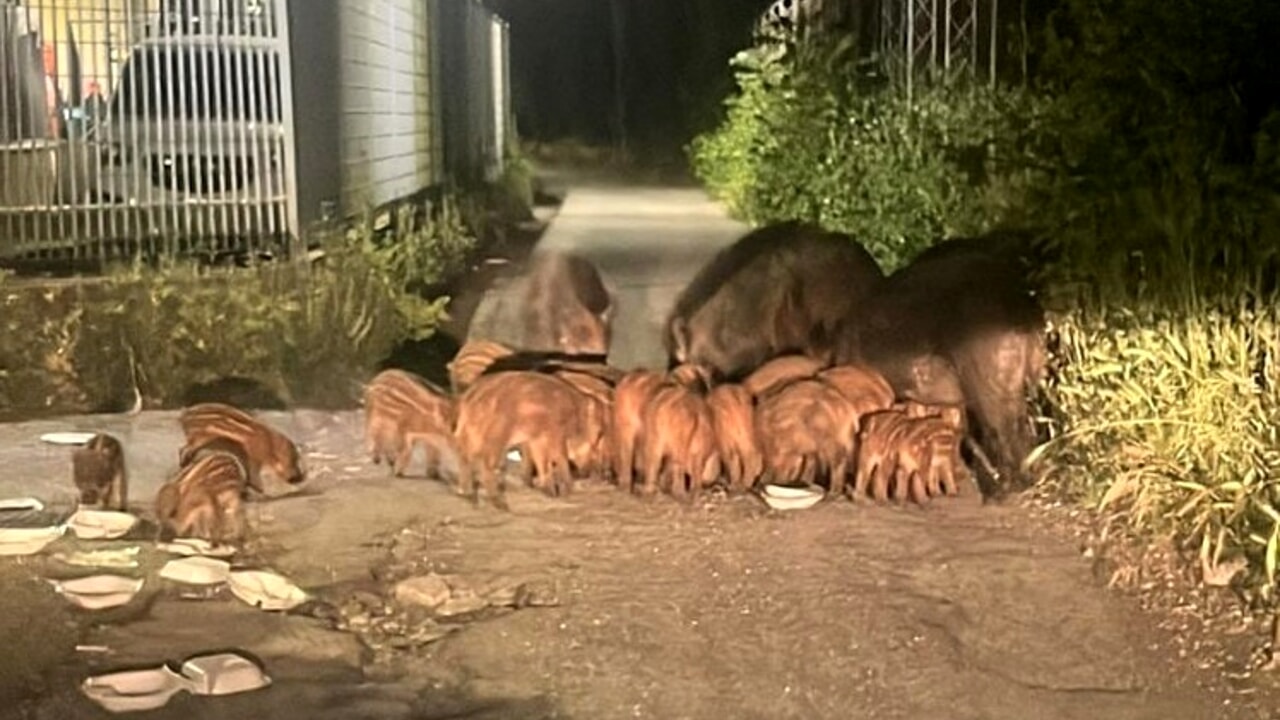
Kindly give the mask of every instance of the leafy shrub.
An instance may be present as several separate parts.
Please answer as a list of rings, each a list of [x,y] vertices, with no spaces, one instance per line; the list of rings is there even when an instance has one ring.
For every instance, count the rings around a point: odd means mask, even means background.
[[[973,87],[960,79],[917,87],[913,99],[841,55],[847,48],[761,45],[735,59],[738,84],[720,128],[696,139],[689,149],[698,177],[739,216],[754,223],[799,217],[852,233],[891,269],[939,238],[1011,225],[1045,230],[1042,298],[1054,317],[1053,370],[1045,407],[1050,438],[1036,453],[1051,490],[1091,504],[1137,534],[1163,536],[1209,560],[1243,554],[1250,561],[1242,585],[1255,599],[1273,600],[1280,529],[1277,357],[1280,333],[1280,87],[1271,58],[1280,39],[1280,4],[1261,0],[1064,0],[1036,36],[1044,39],[1033,84],[1023,89]]]
[[[429,337],[443,316],[448,297],[426,298],[420,292],[460,270],[474,240],[460,222],[455,202],[447,199],[441,206],[403,212],[398,231],[380,239],[365,222],[324,240],[322,260],[312,263],[265,264],[243,269],[213,269],[182,261],[119,268],[99,282],[72,283],[56,287],[17,286],[5,296],[8,341],[0,341],[0,398],[15,410],[56,407],[65,411],[119,406],[131,399],[134,382],[148,407],[179,406],[189,386],[235,376],[259,383],[287,402],[323,407],[344,406],[352,401],[357,382],[366,379],[400,342]]]
[[[790,46],[769,45],[742,52],[735,60],[739,91],[728,99],[726,119],[719,129],[695,139],[689,149],[696,174],[738,216],[754,224],[798,218],[852,234],[890,270],[943,237],[982,232],[1002,222],[1022,206],[1018,200],[1032,172],[1022,155],[1040,108],[1032,94],[959,81],[923,86],[910,100],[870,67],[853,62],[849,43]]]

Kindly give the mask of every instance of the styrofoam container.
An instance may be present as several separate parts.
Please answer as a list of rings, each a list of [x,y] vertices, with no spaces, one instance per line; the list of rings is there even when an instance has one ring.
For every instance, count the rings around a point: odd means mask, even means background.
[[[118,575],[105,574],[66,580],[50,580],[56,590],[71,602],[83,608],[93,610],[110,608],[124,605],[131,601],[141,589],[144,583],[143,578],[132,578]]]
[[[188,681],[188,690],[194,694],[213,696],[233,694],[261,689],[271,684],[271,680],[256,663],[236,653],[218,653],[187,659],[181,667],[181,673]]]
[[[227,581],[230,573],[230,564],[222,560],[198,556],[194,556],[170,561],[160,570],[159,577],[187,584],[202,585],[212,585]]]
[[[45,506],[41,500],[31,497],[26,497],[22,498],[12,498],[0,499],[0,511],[33,511],[38,512],[43,510]]]
[[[216,653],[187,659],[181,666],[180,672],[176,672],[167,665],[155,668],[117,672],[86,678],[81,685],[82,692],[107,710],[117,713],[151,710],[164,706],[176,693],[185,691],[198,696],[228,695],[265,688],[271,684],[271,680],[256,663],[237,653]]]
[[[232,545],[216,545],[202,538],[177,538],[167,543],[160,543],[156,546],[163,551],[178,555],[191,556],[202,556],[218,558],[229,557],[235,554],[238,550]]]
[[[98,433],[88,432],[50,432],[40,436],[41,441],[51,444],[59,445],[82,446],[88,443]]]
[[[87,509],[79,509],[67,520],[67,524],[78,539],[112,539],[121,537],[129,532],[138,522],[138,518],[130,513],[114,511]]]
[[[781,510],[793,510],[806,509],[812,507],[822,500],[825,495],[821,490],[808,487],[803,487],[772,485],[766,485],[762,494],[762,498],[771,508]]]
[[[46,546],[63,535],[66,526],[58,525],[56,526],[28,528],[0,528],[0,556],[32,555],[38,553]]]
[[[81,685],[82,693],[106,709],[115,713],[134,712],[155,709],[166,705],[174,694],[190,688],[191,682],[166,666],[157,668],[117,672],[86,678]]]
[[[309,597],[305,592],[286,578],[273,572],[256,570],[230,572],[228,583],[233,595],[252,606],[270,611],[291,609],[307,601]]]

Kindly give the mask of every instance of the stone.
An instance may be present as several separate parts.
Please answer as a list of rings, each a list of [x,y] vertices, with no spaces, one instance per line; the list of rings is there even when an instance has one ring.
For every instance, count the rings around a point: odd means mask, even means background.
[[[394,593],[395,600],[402,604],[436,609],[449,600],[452,594],[451,588],[445,580],[433,573],[427,575],[407,579],[397,584]]]

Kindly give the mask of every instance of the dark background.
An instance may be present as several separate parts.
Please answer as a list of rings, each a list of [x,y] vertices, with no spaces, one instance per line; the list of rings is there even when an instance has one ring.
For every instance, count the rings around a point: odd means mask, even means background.
[[[754,22],[769,5],[769,0],[486,0],[510,25],[513,105],[522,139],[540,141],[576,138],[586,142],[619,145],[624,138],[630,150],[639,154],[673,156],[695,133],[714,126],[724,97],[733,85],[728,61],[735,52],[749,45]],[[623,18],[621,38],[625,122],[619,125],[615,91],[614,12]]]

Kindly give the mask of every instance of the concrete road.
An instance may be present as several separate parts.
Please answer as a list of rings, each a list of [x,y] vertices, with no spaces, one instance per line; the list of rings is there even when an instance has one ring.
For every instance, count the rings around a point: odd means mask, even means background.
[[[570,186],[563,207],[537,247],[551,250],[572,251],[595,263],[617,301],[610,363],[627,370],[638,367],[663,368],[667,365],[660,334],[662,323],[678,292],[716,251],[737,239],[749,229],[743,224],[729,219],[722,207],[697,188],[636,187],[598,181]],[[518,344],[520,340],[512,309],[524,284],[519,277],[491,291],[478,307],[468,335]]]

